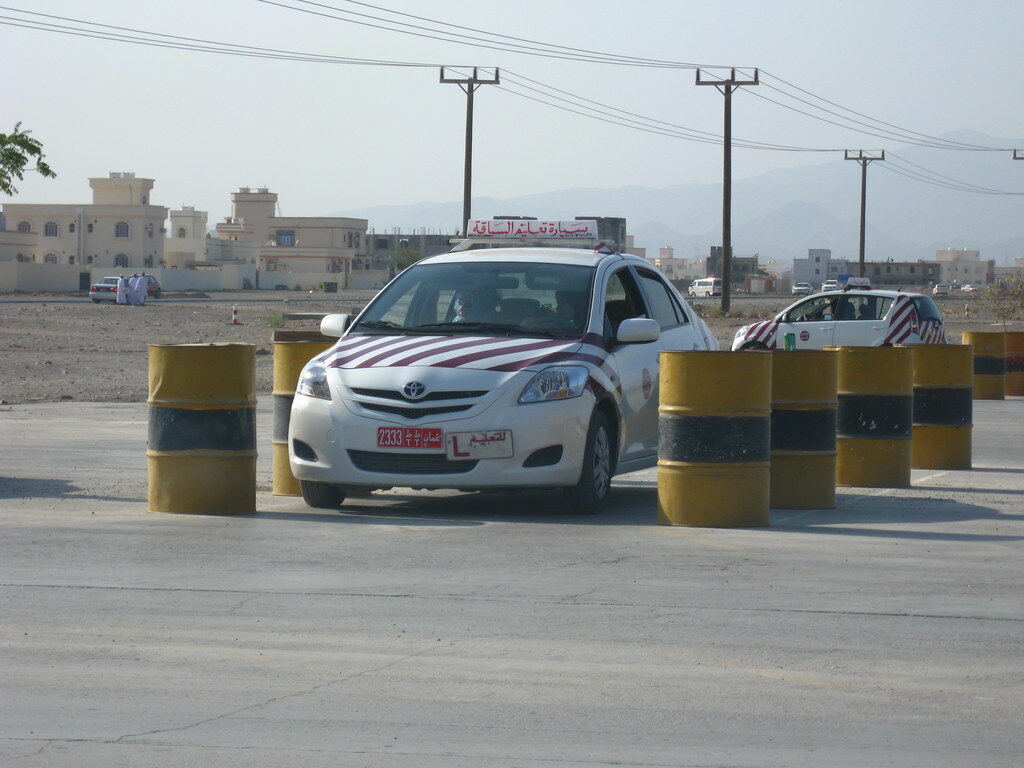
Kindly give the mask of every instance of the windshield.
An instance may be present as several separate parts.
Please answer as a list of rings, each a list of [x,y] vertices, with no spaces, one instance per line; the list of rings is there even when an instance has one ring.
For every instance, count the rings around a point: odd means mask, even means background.
[[[378,296],[353,328],[352,333],[392,333],[396,331],[419,333],[471,333],[475,335],[534,335],[564,338],[580,338],[588,325],[591,292],[594,268],[585,266],[538,263],[481,262],[468,260],[463,262],[412,266],[404,272]]]

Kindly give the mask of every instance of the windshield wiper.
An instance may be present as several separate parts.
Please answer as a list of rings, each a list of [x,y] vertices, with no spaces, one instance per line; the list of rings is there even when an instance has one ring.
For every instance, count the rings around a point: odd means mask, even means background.
[[[566,338],[566,331],[558,331],[554,330],[529,328],[521,325],[491,322],[465,321],[458,322],[449,321],[437,323],[430,323],[417,326],[417,328],[440,328],[461,329],[477,331],[479,330],[495,332],[504,332],[510,334],[535,335],[556,338]]]

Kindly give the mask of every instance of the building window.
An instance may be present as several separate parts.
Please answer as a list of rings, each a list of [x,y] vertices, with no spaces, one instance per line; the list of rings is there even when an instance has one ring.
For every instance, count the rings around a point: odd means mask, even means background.
[[[151,256],[147,257],[144,261],[144,266],[147,267],[152,268],[153,264],[153,257]]]
[[[20,253],[18,253],[16,257],[17,262],[24,262],[25,258],[24,254]]]
[[[88,223],[87,227],[87,231],[88,233],[92,233],[93,231],[93,223]]]
[[[31,222],[27,221],[22,221],[18,223],[17,232],[23,232],[27,233],[32,231],[32,227]]]
[[[94,257],[90,255],[90,256],[87,257],[87,259],[86,263],[90,265],[93,263],[94,259]]]
[[[915,272],[915,267],[911,267],[909,268],[910,274],[914,274]]]
[[[130,231],[129,226],[127,222],[118,222],[115,226],[115,237],[120,238],[128,238]]]
[[[890,274],[891,272],[891,267],[887,266],[886,269],[886,274]]]
[[[127,255],[123,254],[119,254],[115,257],[114,264],[117,267],[129,267],[129,260]]]
[[[178,229],[177,233],[177,237],[180,238],[186,238],[187,234],[186,228],[182,227]]]
[[[72,221],[69,225],[69,232],[73,234],[76,230],[76,224]]]
[[[819,269],[815,269],[814,272],[815,275],[819,275],[820,274],[820,270]]]
[[[73,256],[69,256],[68,259],[68,264],[70,265],[74,265],[75,263],[75,257]]]
[[[279,246],[295,246],[295,235],[293,230],[279,230],[276,234],[276,244]]]
[[[50,253],[45,255],[44,259],[45,263],[50,264],[58,264],[58,256],[54,253]]]
[[[59,232],[57,222],[47,222],[44,226],[44,236],[49,237],[57,237]]]

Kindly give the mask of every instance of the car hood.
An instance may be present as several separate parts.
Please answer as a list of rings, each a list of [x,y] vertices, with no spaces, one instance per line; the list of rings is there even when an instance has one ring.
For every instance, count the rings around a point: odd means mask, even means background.
[[[607,356],[600,343],[600,337],[590,334],[582,340],[553,339],[533,336],[513,337],[478,336],[457,334],[441,335],[373,335],[344,337],[332,348],[319,356],[318,360],[328,368],[352,369],[426,367],[511,372],[562,362],[589,362],[600,365]]]

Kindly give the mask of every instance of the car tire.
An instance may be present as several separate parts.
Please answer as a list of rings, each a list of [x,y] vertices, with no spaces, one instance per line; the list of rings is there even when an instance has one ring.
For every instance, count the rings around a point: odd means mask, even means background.
[[[612,432],[608,418],[602,411],[595,411],[592,415],[584,450],[584,459],[580,479],[575,486],[565,489],[566,499],[573,511],[588,514],[598,513],[609,493],[612,474],[614,467],[614,449],[612,445]]]
[[[92,301],[97,304],[101,303],[101,300],[96,298],[93,298]]]
[[[162,293],[159,289],[154,293],[153,298],[155,299],[159,299],[162,297]]]
[[[342,486],[314,481],[300,480],[300,488],[303,499],[308,506],[316,508],[329,509],[340,509],[346,497],[346,491]]]

